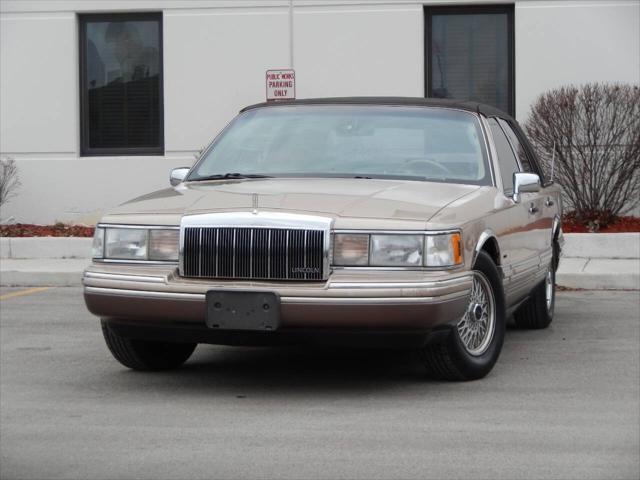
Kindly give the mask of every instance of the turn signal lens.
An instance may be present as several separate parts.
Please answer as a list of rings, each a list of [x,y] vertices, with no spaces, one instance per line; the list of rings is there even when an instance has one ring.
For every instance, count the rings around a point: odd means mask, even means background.
[[[95,229],[92,247],[92,258],[100,259],[104,257],[104,244],[105,232],[104,228],[97,227]]]
[[[461,236],[459,233],[451,234],[451,239],[454,256],[454,265],[458,265],[463,263],[462,254],[462,247]]]
[[[425,266],[432,267],[448,267],[463,264],[462,253],[461,237],[460,233],[455,233],[451,234],[427,235],[425,244],[426,248],[425,261]]]

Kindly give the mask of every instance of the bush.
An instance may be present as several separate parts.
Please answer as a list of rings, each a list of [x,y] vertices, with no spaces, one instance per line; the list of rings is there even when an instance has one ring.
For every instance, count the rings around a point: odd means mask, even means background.
[[[640,200],[640,87],[631,85],[591,83],[579,87],[569,86],[552,90],[538,97],[525,124],[525,129],[542,162],[545,172],[549,175],[552,153],[555,147],[555,178],[563,187],[568,209],[574,211],[576,219],[588,225],[603,226],[635,207]]]
[[[9,199],[16,195],[16,191],[20,185],[18,174],[18,170],[15,162],[12,158],[8,157],[4,159],[0,159],[0,206],[4,205]]]

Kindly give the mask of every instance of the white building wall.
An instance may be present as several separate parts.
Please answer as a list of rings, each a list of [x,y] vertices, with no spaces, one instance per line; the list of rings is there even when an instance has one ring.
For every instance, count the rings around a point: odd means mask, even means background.
[[[515,3],[516,79],[516,116],[519,121],[525,120],[536,97],[547,90],[569,84],[579,84],[589,82],[613,82],[640,83],[640,0],[621,1],[617,0],[542,1],[528,0]]]
[[[243,106],[265,100],[264,71],[289,65],[289,0],[225,0],[0,0],[0,155],[16,158],[23,184],[18,196],[2,209],[1,218],[15,217],[20,222],[50,223],[57,220],[93,223],[109,208],[128,199],[168,185],[169,168],[192,164],[194,153],[207,143]],[[165,156],[79,157],[78,31],[77,12],[163,10]],[[360,1],[294,0],[293,55],[298,97],[361,95],[424,95],[424,39],[423,2],[417,1]],[[594,81],[640,82],[640,0],[559,1],[517,0],[515,10],[516,54],[516,115],[524,121],[531,102],[544,90],[567,83]],[[488,2],[444,1],[436,4],[464,4]]]
[[[392,5],[337,5],[296,7],[294,24],[294,65],[296,72],[297,97],[350,96],[424,96],[424,46],[423,9],[422,5],[403,2],[386,2]]]

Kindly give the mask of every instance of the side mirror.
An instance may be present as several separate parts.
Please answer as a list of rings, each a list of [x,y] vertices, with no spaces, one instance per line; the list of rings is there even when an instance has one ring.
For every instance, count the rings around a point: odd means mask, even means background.
[[[175,168],[171,170],[170,175],[170,182],[171,186],[176,186],[183,182],[189,172],[190,168],[186,167],[181,167],[179,168]]]
[[[529,173],[513,173],[513,180],[514,188],[513,199],[517,204],[520,200],[522,193],[534,193],[540,191],[540,179],[537,174]]]

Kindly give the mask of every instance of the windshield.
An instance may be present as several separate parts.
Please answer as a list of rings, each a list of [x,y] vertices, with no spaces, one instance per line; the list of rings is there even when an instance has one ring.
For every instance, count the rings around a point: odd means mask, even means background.
[[[187,180],[192,181],[227,175],[330,177],[398,178],[484,185],[492,184],[478,119],[471,113],[447,109],[418,107],[326,105],[320,106],[297,105],[259,108],[240,114],[205,152]]]

